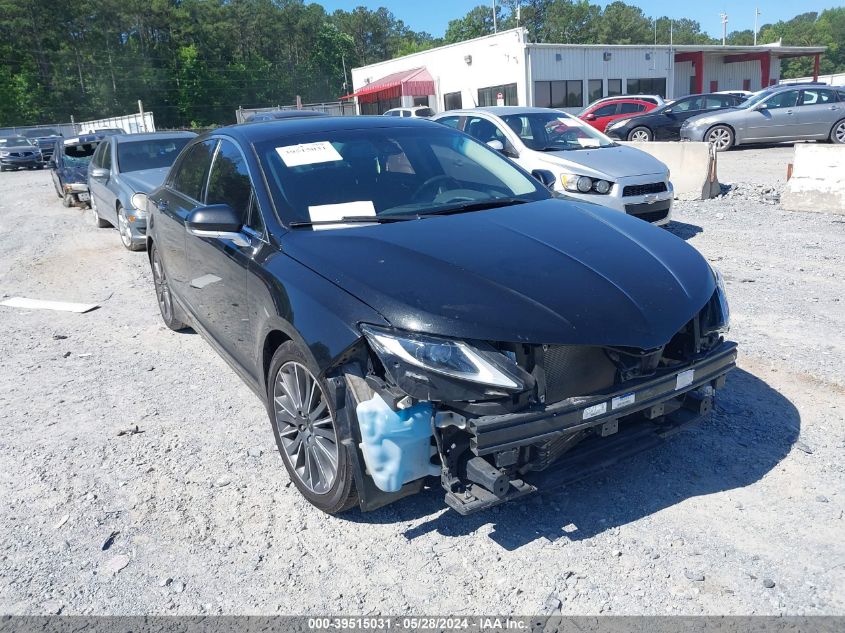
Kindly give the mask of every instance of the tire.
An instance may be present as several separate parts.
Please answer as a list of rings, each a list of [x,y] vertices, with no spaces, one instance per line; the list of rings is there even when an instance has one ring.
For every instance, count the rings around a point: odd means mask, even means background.
[[[173,299],[172,294],[166,274],[158,252],[156,247],[153,245],[150,255],[150,259],[156,296],[162,318],[167,327],[174,331],[180,331],[185,330],[188,326],[182,311]]]
[[[277,349],[270,364],[267,383],[267,408],[279,452],[291,480],[306,500],[327,514],[336,514],[349,510],[358,504],[351,460],[344,445],[339,441],[333,405],[328,397],[325,382],[317,377],[320,372],[293,342],[287,341]],[[302,407],[303,398],[309,398],[308,406]]]
[[[703,139],[713,145],[717,152],[726,151],[730,149],[734,146],[735,140],[734,132],[730,127],[723,125],[716,125],[708,130]]]
[[[639,126],[631,130],[627,137],[627,141],[644,142],[651,142],[653,139],[653,135],[650,129],[643,126]]]
[[[5,166],[0,166],[0,172],[5,172],[7,171],[7,167]]]
[[[835,123],[831,130],[829,138],[832,143],[839,144],[845,144],[845,118]]]
[[[65,208],[69,208],[73,206],[74,202],[72,194],[66,194],[62,196],[62,204]]]
[[[91,214],[93,219],[94,225],[98,228],[105,228],[110,226],[110,223],[102,219],[99,215],[93,196],[91,196]]]
[[[118,205],[117,209],[118,227],[121,242],[127,250],[134,251],[144,250],[146,244],[140,244],[134,241],[132,237],[131,230],[128,219],[122,206]]]

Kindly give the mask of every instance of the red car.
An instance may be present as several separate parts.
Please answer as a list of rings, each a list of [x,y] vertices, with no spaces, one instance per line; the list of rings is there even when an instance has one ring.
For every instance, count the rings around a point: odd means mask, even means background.
[[[634,99],[621,99],[610,102],[598,103],[587,108],[578,115],[579,118],[598,130],[604,132],[607,126],[613,121],[620,118],[629,117],[647,112],[656,108],[655,104],[645,101]]]

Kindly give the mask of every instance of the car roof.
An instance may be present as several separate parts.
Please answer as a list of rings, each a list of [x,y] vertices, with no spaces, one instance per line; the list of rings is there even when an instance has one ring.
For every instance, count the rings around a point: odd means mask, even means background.
[[[258,143],[282,137],[310,133],[329,132],[339,130],[350,130],[383,128],[434,127],[442,129],[441,125],[434,123],[427,119],[386,117],[378,115],[346,117],[337,116],[296,118],[278,121],[251,122],[218,128],[202,135],[202,139],[212,135],[225,135],[245,143]]]
[[[562,113],[562,111],[554,108],[529,107],[525,106],[485,106],[467,110],[468,111],[481,111],[498,116],[502,116],[518,114],[543,114],[551,112]]]
[[[165,138],[193,138],[197,136],[197,133],[186,131],[174,131],[170,132],[139,133],[127,134],[121,134],[109,136],[108,140],[113,141],[117,143],[133,141],[138,141],[153,140]]]

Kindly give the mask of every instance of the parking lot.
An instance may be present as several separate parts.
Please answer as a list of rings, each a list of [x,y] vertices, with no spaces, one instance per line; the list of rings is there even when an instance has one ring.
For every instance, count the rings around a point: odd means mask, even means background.
[[[740,346],[739,368],[731,375],[710,419],[654,450],[622,463],[601,477],[465,518],[445,509],[440,486],[374,513],[328,517],[309,505],[287,480],[263,405],[197,334],[175,334],[161,323],[146,255],[125,251],[115,230],[94,228],[86,211],[62,208],[46,171],[4,173],[0,179],[0,295],[97,303],[100,309],[85,314],[0,308],[0,609],[5,614],[346,614],[409,613],[834,614],[845,610],[845,351],[843,285],[845,262],[845,215],[788,213],[777,205],[792,147],[739,149],[720,155],[719,174],[726,194],[713,200],[676,203],[671,231],[700,250],[725,275],[732,311],[732,337]]]

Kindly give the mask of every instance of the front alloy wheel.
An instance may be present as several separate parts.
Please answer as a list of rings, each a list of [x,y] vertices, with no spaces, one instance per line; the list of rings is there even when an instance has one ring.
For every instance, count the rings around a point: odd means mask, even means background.
[[[337,475],[338,465],[338,443],[324,392],[316,379],[305,366],[295,361],[289,361],[277,371],[274,390],[275,421],[286,459],[298,481],[314,494],[324,494],[331,489]]]
[[[150,256],[156,297],[162,318],[166,325],[171,329],[175,331],[184,330],[187,326],[181,318],[181,314],[178,309],[173,300],[167,277],[157,249],[154,245]]]
[[[733,146],[734,140],[733,132],[727,126],[716,126],[707,133],[706,139],[710,144],[714,146],[715,150],[720,152],[728,150]]]
[[[282,460],[291,480],[306,500],[319,509],[330,514],[344,512],[358,504],[352,458],[348,454],[347,446],[341,439],[336,422],[336,412],[330,399],[327,383],[319,377],[319,370],[313,360],[292,341],[286,341],[278,347],[271,360],[267,380],[267,407],[276,441]]]
[[[133,237],[130,223],[123,207],[119,205],[117,214],[118,216],[118,228],[120,235],[121,241],[125,248],[132,251],[142,250],[144,246],[143,244],[139,244],[133,240]]]

